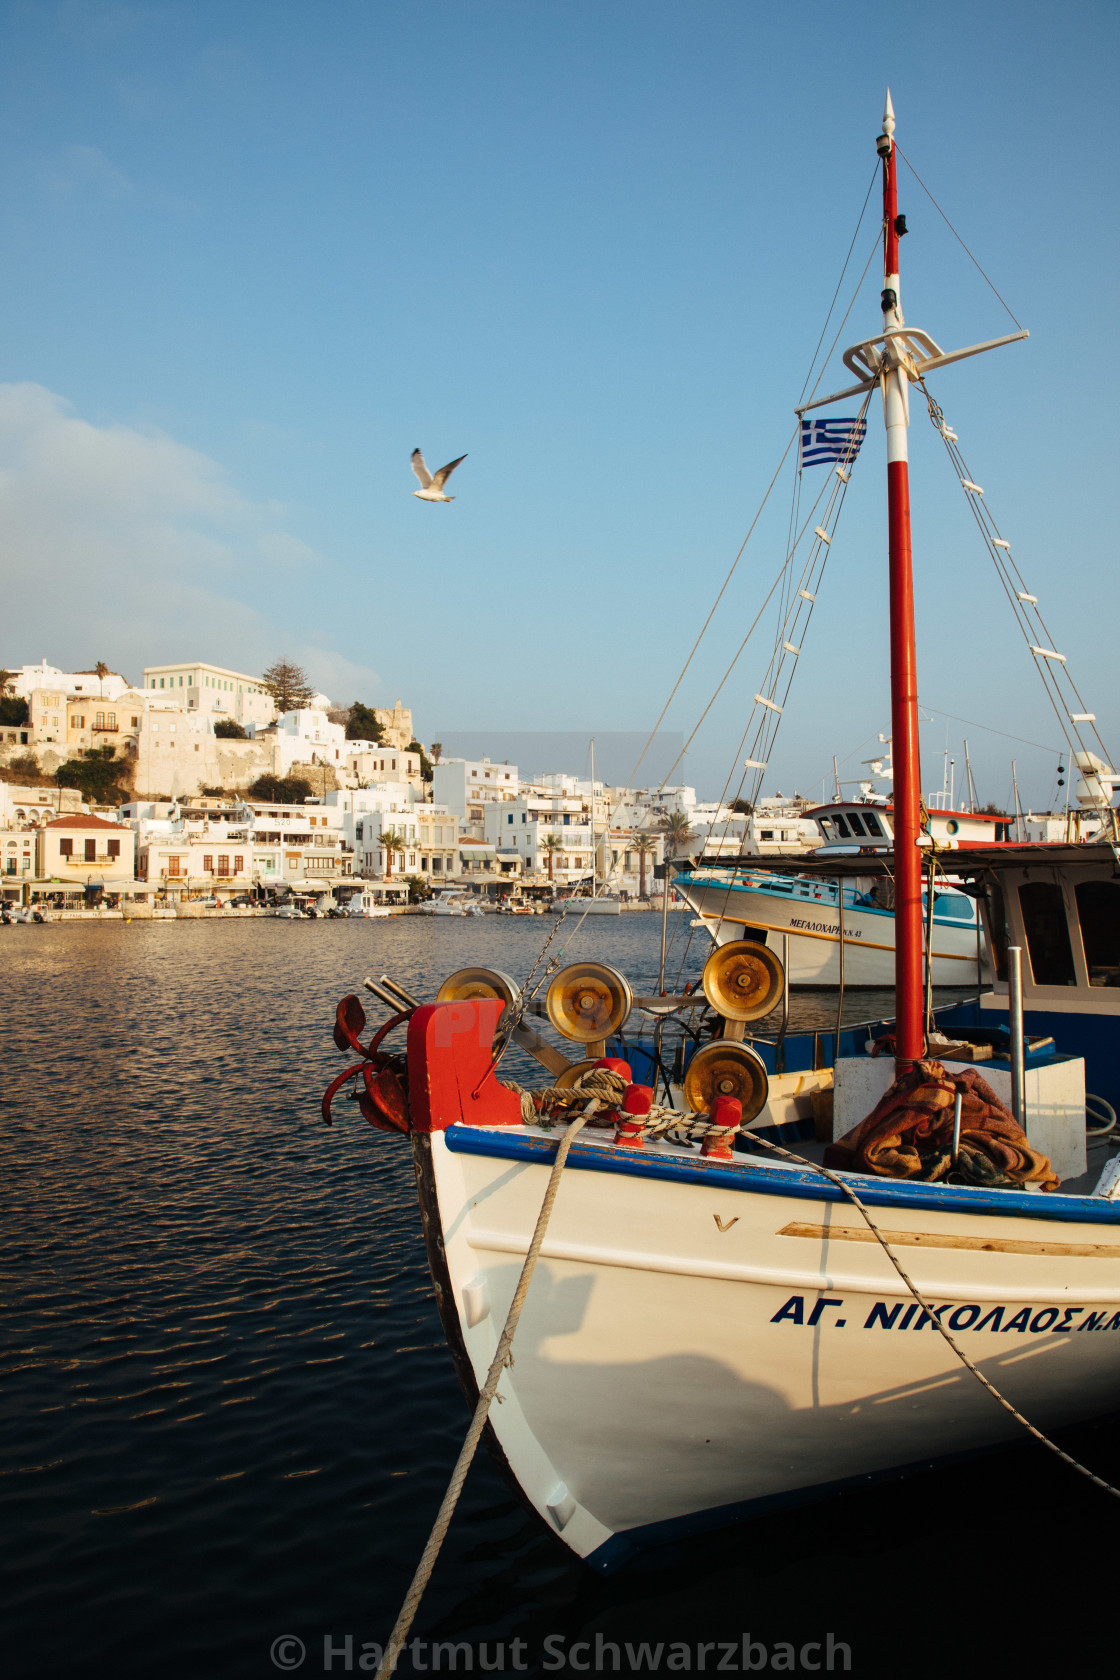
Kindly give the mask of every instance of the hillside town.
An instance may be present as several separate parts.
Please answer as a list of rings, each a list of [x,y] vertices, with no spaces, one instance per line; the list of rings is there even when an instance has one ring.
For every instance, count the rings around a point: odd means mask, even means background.
[[[281,659],[260,677],[200,662],[146,666],[137,685],[101,663],[86,671],[64,671],[43,661],[0,673],[0,885],[5,911],[46,916],[203,914],[220,910],[377,913],[459,900],[495,907],[543,908],[569,896],[610,895],[624,908],[647,905],[669,855],[737,856],[800,852],[819,844],[820,833],[800,798],[765,800],[752,810],[702,803],[689,785],[624,789],[548,767],[526,774],[514,763],[444,757],[440,743],[421,744],[408,707],[339,706],[311,687],[303,670]]]

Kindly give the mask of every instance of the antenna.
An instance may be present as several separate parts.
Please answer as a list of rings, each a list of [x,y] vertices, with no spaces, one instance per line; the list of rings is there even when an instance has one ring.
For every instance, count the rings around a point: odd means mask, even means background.
[[[834,797],[837,801],[843,798],[840,780],[838,774],[838,764],[837,755],[833,755],[834,789]]]
[[[963,743],[964,749],[970,811],[974,813],[977,809],[977,799],[971,767],[968,742],[966,738]]]

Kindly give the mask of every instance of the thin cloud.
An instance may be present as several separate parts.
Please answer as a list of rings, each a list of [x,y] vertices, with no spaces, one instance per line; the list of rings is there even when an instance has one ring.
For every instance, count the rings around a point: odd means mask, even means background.
[[[318,645],[311,624],[292,637],[290,623],[303,609],[292,593],[293,572],[314,573],[327,600],[331,568],[324,558],[283,527],[275,507],[257,504],[239,492],[217,462],[167,436],[119,425],[95,426],[79,417],[66,400],[35,383],[0,385],[0,516],[5,536],[6,581],[3,662],[10,668],[45,657],[64,668],[79,668],[101,657],[136,681],[144,665],[175,659],[205,659],[249,672],[261,670],[285,647],[301,660],[324,692],[374,700],[381,690],[377,674]]]

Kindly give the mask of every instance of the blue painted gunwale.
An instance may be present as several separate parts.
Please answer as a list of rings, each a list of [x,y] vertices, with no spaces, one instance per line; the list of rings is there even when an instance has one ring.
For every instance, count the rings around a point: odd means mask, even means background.
[[[820,890],[815,879],[808,882],[815,889],[810,897],[803,884],[810,878],[788,877],[791,886],[753,885],[743,880],[725,881],[712,871],[680,872],[677,878],[678,883],[714,888],[736,894],[750,894],[788,902],[792,901],[819,902],[828,907],[836,907],[836,888],[826,884]],[[844,887],[844,911],[894,920],[894,911],[861,901],[863,896],[853,888]],[[939,915],[936,908],[937,892],[935,888],[934,925],[946,929],[975,928],[976,917],[962,918]],[[922,899],[924,916],[925,894],[923,890]]]
[[[848,1202],[842,1191],[810,1168],[777,1170],[747,1158],[731,1163],[615,1148],[608,1145],[588,1145],[576,1140],[568,1157],[568,1168],[665,1181],[713,1186],[736,1191],[831,1203]],[[1120,1203],[1099,1198],[897,1181],[850,1174],[851,1181],[861,1200],[871,1206],[956,1212],[1069,1223],[1120,1224]],[[445,1129],[446,1146],[453,1152],[547,1165],[554,1157],[558,1143],[549,1138],[538,1139],[498,1129],[455,1124]]]

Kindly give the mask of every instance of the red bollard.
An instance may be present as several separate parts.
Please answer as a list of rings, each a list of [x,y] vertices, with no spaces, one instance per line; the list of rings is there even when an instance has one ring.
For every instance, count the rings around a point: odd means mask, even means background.
[[[712,1103],[708,1115],[709,1124],[726,1130],[708,1132],[701,1141],[701,1156],[722,1160],[733,1160],[733,1137],[742,1120],[742,1102],[736,1097],[717,1096]]]
[[[614,1144],[629,1147],[643,1147],[645,1142],[642,1130],[642,1121],[650,1112],[653,1100],[653,1091],[649,1086],[631,1085],[623,1100],[614,1138]]]
[[[626,1084],[632,1084],[632,1071],[628,1063],[621,1059],[605,1057],[597,1060],[594,1064],[594,1069],[600,1069],[614,1073],[623,1079]]]

